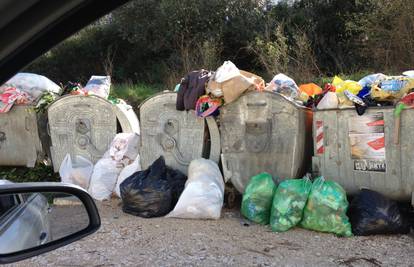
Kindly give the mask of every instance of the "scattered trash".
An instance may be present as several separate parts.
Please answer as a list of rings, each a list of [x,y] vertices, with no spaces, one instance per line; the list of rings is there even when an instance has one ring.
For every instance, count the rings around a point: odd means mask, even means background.
[[[362,189],[358,195],[351,202],[348,213],[352,227],[353,234],[360,236],[390,234],[408,234],[410,231],[410,226],[407,220],[401,212],[396,202],[385,197],[379,193],[368,189]]]
[[[153,217],[160,217],[169,213],[175,206],[183,190],[187,177],[180,172],[166,166],[164,159],[162,156],[147,169],[143,171],[138,171],[129,177],[120,184],[120,189],[124,212],[137,216],[148,218]]]
[[[325,181],[324,177],[319,177],[313,182],[312,187],[306,206],[305,206],[303,218],[300,224],[302,227],[307,229],[324,232],[333,233],[339,236],[343,236],[348,237],[352,236],[352,232],[351,225],[346,214],[348,207],[348,203],[345,191],[339,184],[333,181]]]
[[[294,179],[286,180],[280,183],[275,192],[271,209],[270,224],[273,231],[278,232],[283,232],[288,230],[297,225],[302,219],[304,209],[313,184],[307,176],[302,179]]]
[[[263,173],[252,177],[244,192],[242,201],[241,212],[243,216],[252,221],[256,223],[265,225],[269,224],[270,214],[272,203],[273,196],[276,189],[276,186],[273,180],[271,175],[267,173]]]
[[[94,167],[92,162],[85,158],[81,156],[76,155],[73,161],[71,155],[67,154],[62,162],[59,170],[59,174],[61,178],[62,182],[74,184],[79,186],[87,190],[89,186],[90,180]]]
[[[186,183],[185,188],[180,197],[173,211],[168,214],[167,217],[197,219],[219,219],[224,199],[224,185],[223,178],[217,163],[206,159],[197,159],[190,162],[188,173],[188,179]]]

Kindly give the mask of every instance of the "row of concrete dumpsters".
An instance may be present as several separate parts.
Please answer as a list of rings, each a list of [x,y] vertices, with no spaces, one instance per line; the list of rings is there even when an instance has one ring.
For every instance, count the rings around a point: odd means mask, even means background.
[[[249,92],[230,104],[223,106],[218,117],[198,118],[193,111],[176,111],[176,93],[164,92],[147,99],[137,110],[139,121],[133,110],[123,105],[115,105],[99,97],[66,96],[51,104],[44,116],[35,113],[30,107],[16,106],[8,113],[0,115],[0,166],[25,165],[31,167],[47,154],[57,172],[66,153],[83,156],[95,163],[105,152],[117,132],[135,132],[140,135],[140,153],[142,169],[147,168],[162,154],[168,165],[185,173],[191,160],[202,157],[220,163],[225,180],[230,181],[238,192],[242,193],[250,178],[258,173],[267,172],[280,179],[299,178],[309,172],[338,182],[352,195],[362,188],[369,188],[397,200],[414,202],[414,139],[411,134],[414,129],[414,111],[406,110],[401,114],[400,124],[396,124],[392,107],[382,108],[370,108],[363,116],[358,116],[354,109],[344,109],[313,111],[297,104],[276,93],[266,92]]]

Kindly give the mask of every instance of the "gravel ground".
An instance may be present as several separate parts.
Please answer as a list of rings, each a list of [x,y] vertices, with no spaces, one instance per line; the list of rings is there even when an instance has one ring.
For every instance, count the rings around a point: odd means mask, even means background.
[[[225,266],[229,265],[234,266],[414,266],[414,237],[410,235],[402,236],[385,236],[342,238],[329,234],[325,234],[299,229],[295,229],[282,234],[272,233],[268,227],[246,224],[237,210],[223,210],[221,219],[217,221],[208,221],[169,219],[165,218],[143,219],[122,213],[119,201],[114,200],[98,204],[102,220],[102,226],[98,232],[75,243],[40,256],[26,260],[10,266]]]

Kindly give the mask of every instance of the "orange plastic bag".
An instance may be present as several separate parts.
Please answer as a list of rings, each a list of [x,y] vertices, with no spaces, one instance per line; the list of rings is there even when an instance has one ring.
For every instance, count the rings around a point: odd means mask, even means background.
[[[322,88],[317,85],[314,83],[310,83],[308,84],[303,84],[299,86],[299,90],[304,93],[305,93],[309,96],[311,96],[318,95],[322,93]]]

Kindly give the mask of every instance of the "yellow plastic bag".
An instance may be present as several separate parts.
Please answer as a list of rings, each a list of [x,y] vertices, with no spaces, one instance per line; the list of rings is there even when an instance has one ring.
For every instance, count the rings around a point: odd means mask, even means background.
[[[362,87],[358,82],[350,80],[343,81],[340,77],[336,76],[335,76],[333,81],[332,83],[336,88],[336,92],[338,93],[342,93],[346,90],[347,90],[352,93],[352,94],[357,95],[362,88]]]

